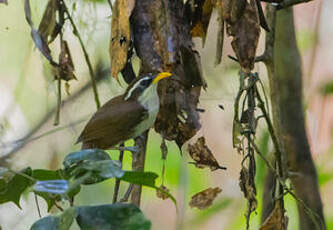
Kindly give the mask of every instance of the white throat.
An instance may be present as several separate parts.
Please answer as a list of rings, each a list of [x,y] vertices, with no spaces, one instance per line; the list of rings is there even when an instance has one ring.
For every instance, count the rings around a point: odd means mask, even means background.
[[[137,125],[134,133],[137,136],[141,134],[145,131],[153,126],[157,116],[159,109],[160,104],[159,101],[159,97],[157,91],[157,84],[153,84],[147,88],[139,97],[138,100],[141,105],[146,109],[148,113],[148,117],[141,122],[141,123]]]

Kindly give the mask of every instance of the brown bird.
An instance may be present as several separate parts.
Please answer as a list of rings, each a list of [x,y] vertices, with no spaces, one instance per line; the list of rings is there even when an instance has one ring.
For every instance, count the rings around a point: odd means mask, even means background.
[[[159,98],[157,92],[157,84],[160,80],[170,76],[173,74],[167,72],[163,72],[158,74],[149,74],[139,78],[128,86],[126,92],[122,95],[116,96],[103,105],[93,116],[87,124],[78,139],[76,143],[82,142],[82,149],[93,148],[107,149],[123,142],[129,139],[135,138],[153,126],[159,110]]]

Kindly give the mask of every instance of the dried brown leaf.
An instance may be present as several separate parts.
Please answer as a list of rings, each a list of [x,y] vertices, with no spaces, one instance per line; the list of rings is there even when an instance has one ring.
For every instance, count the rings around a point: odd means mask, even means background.
[[[166,186],[162,185],[159,187],[160,188],[156,190],[156,193],[157,197],[163,200],[165,200],[169,198],[169,195],[166,193],[170,193],[168,192],[170,191]]]
[[[110,48],[109,53],[110,51],[111,67],[111,76],[118,79],[117,74],[125,67],[127,60],[128,48],[129,50],[131,40],[130,35],[130,23],[129,19],[132,11],[135,5],[135,0],[117,0],[114,5],[112,19],[111,35],[110,44]]]
[[[198,138],[195,144],[191,145],[190,143],[188,146],[188,150],[191,157],[195,162],[194,163],[196,167],[201,168],[209,167],[211,171],[213,171],[219,169],[227,169],[224,167],[220,166],[211,151],[208,147],[205,142],[205,138],[203,136],[199,138]]]
[[[244,196],[248,201],[249,206],[248,208],[248,212],[247,216],[249,216],[251,212],[252,212],[257,208],[256,189],[254,182],[254,175],[251,175],[250,170],[248,170],[248,169],[244,167],[241,169],[239,183],[241,190],[244,194]]]
[[[67,41],[63,40],[61,43],[61,51],[59,55],[59,61],[58,76],[63,80],[68,81],[76,78],[74,74],[74,66],[69,48]]]
[[[218,194],[222,192],[222,189],[218,187],[214,187],[216,188],[209,188],[202,191],[192,196],[192,198],[190,202],[189,203],[190,207],[193,208],[195,207],[202,210],[203,209],[205,209],[212,205],[213,201],[214,201]]]
[[[242,68],[242,71],[247,73],[251,71],[254,67],[255,56],[259,38],[260,32],[260,25],[258,12],[258,8],[256,0],[250,0],[250,4],[246,1],[240,1],[224,0],[222,3],[223,12],[223,16],[224,20],[228,23],[227,32],[229,36],[233,36],[232,45],[233,49]]]
[[[276,201],[273,209],[270,214],[263,223],[261,227],[260,226],[260,230],[287,230],[288,218],[284,215],[285,211],[281,205],[281,203],[277,201]]]
[[[57,0],[49,0],[44,12],[42,19],[39,25],[38,31],[41,36],[44,40],[46,42],[48,42],[48,37],[52,35],[55,29],[56,25],[56,13],[58,9],[58,4]]]
[[[211,0],[196,0],[192,1],[192,5],[194,5],[193,13],[191,33],[192,37],[201,37],[203,41],[203,45],[204,44],[210,20],[213,8],[213,5]]]
[[[30,26],[31,30],[31,35],[34,42],[36,46],[43,55],[45,57],[46,57],[51,65],[58,67],[58,65],[53,59],[51,55],[51,51],[48,45],[41,34],[35,29],[31,18],[31,9],[29,0],[25,0],[25,4],[24,7],[26,20]]]

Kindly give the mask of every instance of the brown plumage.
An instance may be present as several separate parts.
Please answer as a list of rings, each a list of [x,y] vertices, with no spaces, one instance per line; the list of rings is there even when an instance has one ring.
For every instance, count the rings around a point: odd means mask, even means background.
[[[85,127],[76,143],[83,142],[82,149],[93,148],[107,149],[108,148],[118,144],[123,141],[134,137],[130,135],[133,133],[133,129],[137,123],[138,120],[142,120],[148,115],[147,111],[134,100],[130,100],[124,101],[124,95],[120,95],[110,100],[99,109],[93,116]],[[117,106],[113,106],[110,104],[117,104]]]
[[[159,100],[157,92],[157,82],[162,79],[171,76],[171,73],[164,72],[157,74],[149,74],[138,79],[128,86],[126,92],[122,95],[113,98],[101,107],[93,116],[87,124],[76,142],[82,142],[82,149],[93,148],[107,149],[127,140],[136,137],[154,125],[155,120],[159,109]]]

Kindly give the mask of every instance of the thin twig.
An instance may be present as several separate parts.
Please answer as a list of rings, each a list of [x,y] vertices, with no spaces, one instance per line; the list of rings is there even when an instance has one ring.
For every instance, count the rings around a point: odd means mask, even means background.
[[[144,167],[146,154],[146,150],[148,138],[148,133],[149,129],[143,133],[143,134],[136,138],[135,139],[135,146],[136,146],[141,150],[137,153],[133,153],[132,156],[132,170],[135,171],[143,172],[144,171]],[[133,185],[133,188],[131,196],[131,202],[139,207],[141,199],[142,187],[141,185]]]
[[[34,193],[35,202],[36,204],[39,217],[40,219],[42,217],[41,214],[39,205],[38,200],[38,198],[36,194]]]
[[[95,76],[89,56],[82,39],[80,34],[74,21],[72,17],[64,0],[61,0],[62,3],[67,16],[71,24],[73,29],[73,33],[78,39],[82,50],[84,54],[85,59],[88,67],[91,79],[93,91],[94,93],[95,102],[98,110],[99,107],[100,109],[100,102],[97,88]]]
[[[292,195],[294,199],[302,205],[306,212],[312,220],[318,230],[323,229],[319,226],[324,226],[321,219],[319,215],[309,207],[306,204],[303,200],[297,197],[285,183],[273,166],[271,164],[260,151],[258,147],[254,141],[252,140],[254,139],[249,139],[250,142],[256,152],[262,159],[265,163],[270,169],[272,171],[279,183],[283,188],[286,191],[291,195]],[[319,219],[319,223],[318,221]]]
[[[61,80],[60,76],[57,76],[57,91],[58,89],[57,94],[57,102],[56,113],[54,122],[54,126],[60,125],[59,124],[60,117],[61,103]]]
[[[116,203],[118,198],[118,196],[120,185],[120,179],[117,178],[115,182],[114,192],[113,197],[113,203]],[[124,153],[124,150],[121,150],[120,153],[119,157],[119,161],[121,164],[122,165]],[[122,143],[121,142],[120,147],[124,147],[124,143]]]
[[[113,11],[113,7],[111,1],[112,0],[107,0],[108,3],[110,7],[111,11]]]
[[[21,139],[17,141],[11,142],[11,143],[15,144],[15,146],[12,150],[7,153],[3,154],[0,158],[0,165],[4,165],[8,164],[7,160],[12,157],[21,149],[28,143],[33,140],[35,140],[41,137],[61,130],[67,128],[67,126],[60,127],[52,130],[41,135],[37,137],[31,138],[34,134],[38,132],[43,126],[53,115],[56,110],[56,108],[52,108],[50,111],[45,114],[35,126],[32,130],[31,130]],[[62,106],[63,107],[66,105],[70,102],[75,100],[88,90],[92,86],[92,82],[88,82],[80,89],[65,100],[63,101]],[[97,82],[98,82],[107,77],[109,73],[109,69],[103,69],[97,66]],[[5,148],[7,146],[3,145],[2,144],[1,148]],[[73,126],[73,123],[69,125]],[[83,119],[82,121],[79,122],[83,122]]]

